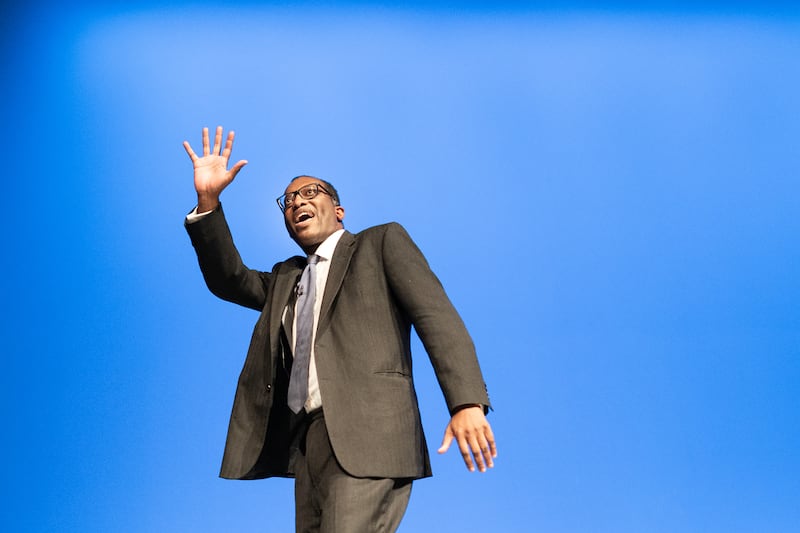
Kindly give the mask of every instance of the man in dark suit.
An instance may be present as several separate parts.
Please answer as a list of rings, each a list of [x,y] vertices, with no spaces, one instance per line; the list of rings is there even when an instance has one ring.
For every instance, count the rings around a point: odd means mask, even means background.
[[[455,439],[468,469],[484,471],[493,465],[496,449],[493,435],[485,416],[490,404],[472,342],[462,322],[425,259],[403,228],[394,223],[373,227],[354,235],[343,229],[344,209],[332,184],[311,176],[295,177],[278,200],[288,232],[307,255],[277,263],[269,273],[248,269],[235,248],[218,197],[247,162],[243,160],[227,169],[235,133],[229,132],[223,148],[222,127],[217,128],[212,148],[207,128],[203,130],[203,156],[196,155],[187,141],[183,144],[193,163],[198,205],[187,217],[186,225],[208,287],[218,297],[260,311],[237,387],[220,476],[233,479],[252,479],[274,476],[295,477],[296,521],[297,531],[363,532],[396,530],[407,506],[412,480],[432,475],[412,377],[410,329],[413,325],[428,352],[451,414],[439,452],[444,454]]]

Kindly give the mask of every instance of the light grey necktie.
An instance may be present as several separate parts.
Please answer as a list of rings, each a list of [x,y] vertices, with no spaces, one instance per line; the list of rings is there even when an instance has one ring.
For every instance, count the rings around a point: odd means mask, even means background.
[[[314,319],[314,305],[316,294],[316,264],[319,258],[316,254],[308,257],[308,263],[304,270],[297,286],[295,343],[294,350],[294,356],[287,398],[288,407],[295,413],[299,413],[306,401],[308,394],[308,377]]]

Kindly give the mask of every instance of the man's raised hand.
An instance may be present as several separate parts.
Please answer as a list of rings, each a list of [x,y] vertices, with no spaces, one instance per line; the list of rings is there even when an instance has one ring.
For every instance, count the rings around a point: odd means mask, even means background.
[[[229,131],[224,148],[222,148],[222,126],[217,126],[215,134],[213,149],[210,148],[208,128],[203,128],[202,138],[203,146],[203,156],[199,157],[192,149],[188,141],[184,141],[183,145],[193,164],[194,170],[194,183],[198,198],[197,213],[210,211],[216,208],[219,203],[219,197],[221,193],[233,180],[241,169],[247,164],[247,160],[239,160],[229,171],[227,168],[231,153],[235,132]]]

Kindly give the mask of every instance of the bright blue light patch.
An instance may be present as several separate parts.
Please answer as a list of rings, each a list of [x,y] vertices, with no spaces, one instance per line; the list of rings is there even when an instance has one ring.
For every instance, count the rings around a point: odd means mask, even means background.
[[[251,161],[222,199],[239,248],[248,265],[264,269],[299,250],[286,236],[275,201],[290,177],[311,172],[337,184],[352,232],[393,219],[403,223],[428,257],[473,334],[495,406],[491,420],[500,445],[496,468],[490,474],[468,476],[456,451],[432,459],[436,477],[416,484],[403,531],[550,531],[790,531],[800,520],[795,496],[800,488],[798,396],[800,329],[797,237],[800,33],[795,9],[775,3],[655,3],[641,9],[629,3],[565,3],[531,8],[521,3],[416,2],[402,7],[354,2],[265,7],[255,2],[234,8],[202,3],[17,7],[4,21],[3,96],[6,148],[3,290],[9,307],[2,325],[6,359],[2,407],[10,445],[4,531],[167,531],[292,530],[292,483],[278,480],[238,484],[216,480],[232,396],[256,314],[214,299],[204,286],[181,222],[194,203],[190,163],[180,144],[185,138],[198,147],[201,127],[221,124],[238,132],[233,158]],[[435,451],[446,422],[446,409],[420,345],[416,344],[416,379],[430,446]]]

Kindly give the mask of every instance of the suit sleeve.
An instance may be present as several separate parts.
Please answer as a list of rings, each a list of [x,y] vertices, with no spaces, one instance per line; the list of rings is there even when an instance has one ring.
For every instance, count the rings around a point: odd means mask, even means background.
[[[388,225],[383,242],[383,264],[392,291],[411,321],[429,356],[451,414],[457,407],[468,404],[480,404],[487,410],[490,406],[487,390],[482,376],[473,342],[463,322],[445,292],[439,280],[431,270],[423,255],[402,226],[393,223]]]
[[[265,305],[270,274],[250,269],[245,266],[233,242],[221,205],[218,208],[192,223],[185,223],[185,227],[197,254],[199,265],[209,290],[221,299],[260,311]]]

